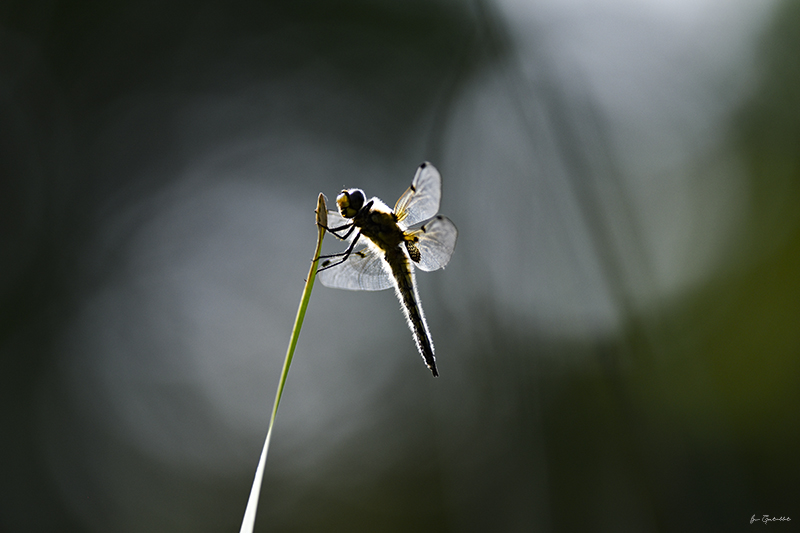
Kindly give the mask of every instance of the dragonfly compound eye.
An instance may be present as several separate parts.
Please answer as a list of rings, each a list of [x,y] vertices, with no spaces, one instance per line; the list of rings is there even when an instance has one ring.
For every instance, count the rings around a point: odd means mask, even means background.
[[[365,200],[365,196],[362,190],[358,189],[350,189],[341,192],[337,197],[337,204],[341,215],[346,218],[353,218],[360,211],[364,204]]]

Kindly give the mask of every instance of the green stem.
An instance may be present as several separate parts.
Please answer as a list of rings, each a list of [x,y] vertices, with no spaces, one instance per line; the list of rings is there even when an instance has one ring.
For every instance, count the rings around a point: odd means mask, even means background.
[[[293,328],[282,371],[265,440],[240,531],[240,533],[252,533],[253,530],[265,465],[273,428],[286,380],[309,302],[311,293],[316,275],[322,242],[327,226],[327,211],[324,194],[320,193],[318,199],[316,214],[318,236],[315,254],[308,274]]]

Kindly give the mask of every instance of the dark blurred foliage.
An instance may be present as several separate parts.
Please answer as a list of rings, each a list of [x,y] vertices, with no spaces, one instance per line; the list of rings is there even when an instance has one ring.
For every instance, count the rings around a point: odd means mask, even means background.
[[[448,108],[470,79],[510,54],[511,40],[483,4],[360,2],[19,2],[0,6],[0,229],[2,233],[0,303],[0,397],[2,428],[0,531],[99,531],[115,523],[122,532],[148,526],[164,531],[229,531],[237,529],[253,473],[239,472],[210,476],[158,462],[60,404],[42,406],[41,373],[55,358],[54,338],[75,311],[87,287],[102,282],[77,276],[87,239],[115,212],[168,185],[162,177],[188,163],[189,154],[258,129],[266,116],[276,132],[290,125],[322,138],[340,138],[392,161],[421,123],[429,123],[427,146],[436,154]],[[767,513],[800,520],[800,386],[800,167],[799,92],[800,6],[783,1],[763,35],[758,52],[759,83],[729,121],[728,146],[745,168],[750,203],[729,260],[710,280],[644,311],[627,302],[620,269],[600,227],[593,228],[594,245],[625,327],[620,335],[567,340],[497,311],[496,301],[478,303],[463,355],[465,381],[444,381],[435,392],[401,374],[378,394],[380,417],[303,474],[268,468],[257,525],[263,531],[729,531],[749,528],[749,516]],[[143,494],[87,519],[51,471],[52,450],[42,443],[41,419],[51,420],[71,446],[81,447],[80,433],[101,440],[132,480],[150,480],[128,494]],[[239,128],[196,139],[189,149],[178,141],[176,106],[190,96],[216,97],[276,78],[299,79],[306,97],[269,102],[270,113],[241,114]],[[473,402],[456,405],[447,395],[460,386],[469,387]],[[465,325],[445,316],[439,327],[457,337]],[[575,132],[560,131],[571,151],[581,151]],[[342,93],[359,102],[358,107],[336,100]],[[358,476],[372,464],[379,465],[360,484]],[[124,115],[117,137],[110,123]],[[202,401],[177,391],[183,402]],[[31,529],[19,524],[29,514]]]

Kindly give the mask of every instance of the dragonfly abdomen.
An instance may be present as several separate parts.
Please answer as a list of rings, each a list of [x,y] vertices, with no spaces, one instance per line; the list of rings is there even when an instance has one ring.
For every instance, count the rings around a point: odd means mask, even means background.
[[[385,252],[385,259],[391,268],[397,294],[403,311],[413,335],[418,349],[426,364],[431,371],[434,377],[438,376],[435,360],[433,345],[421,305],[415,282],[413,268],[406,253],[399,246]]]

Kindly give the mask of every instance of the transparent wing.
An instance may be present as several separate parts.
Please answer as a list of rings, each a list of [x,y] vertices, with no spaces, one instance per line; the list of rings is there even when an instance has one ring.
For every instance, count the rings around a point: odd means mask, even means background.
[[[319,272],[318,276],[321,282],[327,287],[351,290],[365,290],[370,291],[383,290],[393,286],[392,278],[384,271],[383,262],[380,252],[370,246],[355,251],[342,263],[327,270]],[[334,257],[331,261],[337,261]],[[324,261],[321,266],[325,265]]]
[[[415,265],[424,271],[433,271],[446,266],[452,255],[457,241],[457,228],[451,220],[444,216],[440,214],[419,228],[407,233],[418,238],[416,245],[420,252],[420,261]]]
[[[394,211],[403,227],[408,227],[431,218],[438,212],[441,195],[441,178],[437,169],[430,163],[424,162],[419,167],[411,185],[398,200],[395,206]]]

